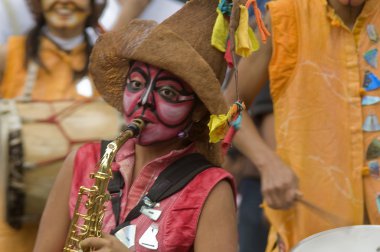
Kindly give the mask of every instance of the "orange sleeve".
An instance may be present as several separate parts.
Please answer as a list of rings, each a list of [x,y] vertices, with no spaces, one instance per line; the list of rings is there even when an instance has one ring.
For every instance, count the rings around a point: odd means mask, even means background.
[[[0,97],[5,98],[13,98],[17,96],[18,92],[22,89],[24,82],[25,75],[26,71],[24,66],[25,46],[25,36],[13,36],[8,39],[6,51],[6,60],[5,65],[2,82],[0,86]]]

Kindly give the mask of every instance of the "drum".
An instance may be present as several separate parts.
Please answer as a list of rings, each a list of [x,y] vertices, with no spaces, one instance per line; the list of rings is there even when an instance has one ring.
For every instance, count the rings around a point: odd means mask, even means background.
[[[362,252],[380,252],[380,225],[360,225],[356,226],[351,226],[338,228],[318,233],[307,238],[300,242],[297,246],[293,248],[292,252]]]
[[[0,160],[1,184],[1,195],[7,199],[1,201],[0,209],[3,210],[8,223],[17,228],[26,222],[38,222],[47,197],[56,175],[68,153],[75,149],[83,143],[103,139],[113,140],[118,134],[123,123],[119,112],[101,100],[46,102],[21,102],[13,100],[0,100]]]

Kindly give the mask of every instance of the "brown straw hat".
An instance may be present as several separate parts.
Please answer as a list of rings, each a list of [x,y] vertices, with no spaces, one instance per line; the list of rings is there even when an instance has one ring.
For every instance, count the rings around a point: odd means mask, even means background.
[[[122,107],[122,98],[130,59],[144,62],[169,71],[182,79],[192,87],[211,114],[225,113],[227,109],[221,92],[220,87],[225,75],[226,66],[223,54],[210,45],[212,31],[216,16],[217,0],[191,0],[181,9],[158,26],[154,21],[134,20],[120,30],[106,33],[100,36],[93,50],[90,62],[90,72],[98,90],[106,101],[121,111]]]
[[[158,26],[155,21],[139,20],[134,20],[118,31],[109,32],[100,36],[95,45],[90,60],[90,73],[99,92],[104,100],[122,112],[122,98],[130,61],[134,60],[144,62],[166,70],[176,75],[188,83],[211,114],[227,113],[227,107],[220,89],[225,76],[226,66],[223,53],[212,47],[211,42],[212,29],[217,15],[216,10],[219,0],[191,0],[181,9]],[[208,143],[207,135],[201,139],[204,148],[207,144],[208,153],[212,145]],[[203,128],[208,131],[207,125]]]

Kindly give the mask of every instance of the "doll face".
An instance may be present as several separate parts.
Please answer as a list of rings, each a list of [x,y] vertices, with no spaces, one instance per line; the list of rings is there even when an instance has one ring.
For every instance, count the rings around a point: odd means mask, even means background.
[[[183,81],[174,75],[167,71],[142,62],[134,62],[131,66],[127,78],[123,99],[124,116],[128,124],[135,118],[141,118],[147,123],[138,140],[139,145],[148,145],[166,141],[174,138],[190,124],[191,120],[191,113],[195,105],[195,94],[189,86]]]
[[[83,30],[87,19],[89,16],[91,11],[90,0],[42,0],[41,2],[43,11],[47,24],[49,28],[54,30],[65,29],[78,29],[79,26],[81,30]]]

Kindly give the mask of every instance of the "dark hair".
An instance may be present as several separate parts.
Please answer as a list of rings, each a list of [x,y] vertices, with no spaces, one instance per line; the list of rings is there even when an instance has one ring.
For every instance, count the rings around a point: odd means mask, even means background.
[[[26,51],[24,61],[25,69],[27,66],[29,61],[31,60],[37,63],[41,67],[47,70],[40,58],[39,51],[42,33],[42,29],[46,23],[45,17],[43,15],[42,11],[33,11],[35,16],[36,25],[28,32],[26,40],[25,47]],[[74,72],[74,79],[78,79],[86,75],[88,71],[89,56],[90,56],[93,46],[90,38],[86,31],[83,31],[86,45],[85,53],[86,53],[85,65],[83,69],[79,71]],[[85,27],[92,27],[97,31],[97,20],[98,16],[96,13],[96,8],[95,1],[91,0],[90,5],[91,3],[91,15],[87,18],[86,22]]]

